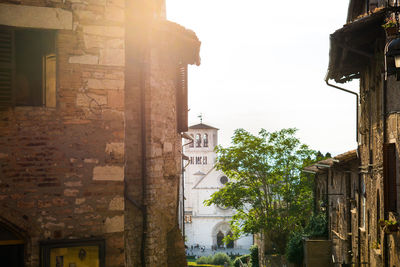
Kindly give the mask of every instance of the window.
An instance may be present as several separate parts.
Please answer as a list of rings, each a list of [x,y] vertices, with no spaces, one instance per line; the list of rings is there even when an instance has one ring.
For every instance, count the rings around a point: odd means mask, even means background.
[[[205,134],[203,136],[203,145],[204,147],[208,147],[208,136],[209,135]]]
[[[228,178],[226,176],[222,176],[220,179],[220,183],[222,184],[226,184],[228,182]]]
[[[394,143],[384,144],[383,155],[383,162],[384,198],[384,208],[385,212],[397,212],[397,202],[396,179],[396,147]]]
[[[72,266],[80,266],[105,267],[105,241],[102,239],[88,239],[86,240],[54,240],[41,242],[41,252],[43,265],[44,267],[57,266],[71,267]]]
[[[184,218],[184,223],[191,224],[192,222],[192,215],[185,215]]]
[[[365,228],[366,224],[366,195],[365,180],[365,176],[364,174],[361,180],[361,193],[362,217],[361,227],[364,228]]]
[[[196,143],[196,147],[201,147],[201,135],[200,134],[196,134],[195,143]]]
[[[206,165],[207,163],[207,158],[205,155],[203,158],[203,164]]]
[[[196,157],[196,163],[197,165],[201,165],[202,163],[202,157],[200,156],[201,157]]]
[[[192,148],[194,147],[194,135],[192,134],[189,135],[191,136],[193,140],[188,141],[191,142],[189,143],[189,147]]]
[[[13,106],[39,106],[56,107],[56,67],[55,44],[55,32],[48,30],[18,29],[4,28],[0,28],[0,107],[3,108]]]
[[[217,247],[220,248],[224,247],[223,238],[224,240],[224,235],[220,230],[217,234]]]
[[[229,240],[228,245],[227,243],[227,248],[234,248],[234,241],[233,240]],[[229,235],[230,238],[234,236],[233,235],[231,231],[230,230],[227,234],[227,238]]]
[[[188,94],[187,71],[187,64],[182,63],[177,66],[176,79],[176,98],[177,130],[179,132],[187,132],[188,128]]]

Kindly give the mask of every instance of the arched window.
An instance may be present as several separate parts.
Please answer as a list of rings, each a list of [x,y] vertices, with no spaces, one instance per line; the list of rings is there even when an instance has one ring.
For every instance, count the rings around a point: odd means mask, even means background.
[[[204,147],[208,147],[208,134],[204,134],[203,137],[203,145]]]
[[[231,239],[227,245],[227,248],[234,248],[234,241],[232,240]],[[227,236],[228,236],[232,237],[233,235],[231,231],[230,230],[227,234]]]
[[[201,147],[201,134],[196,134],[196,140],[195,138],[196,147]]]
[[[194,147],[194,143],[195,141],[194,142],[194,135],[192,134],[189,135],[193,138],[193,140],[190,141],[189,146],[189,147],[193,148]]]
[[[224,243],[223,245],[223,241],[224,235],[220,230],[217,235],[217,247],[219,248],[223,247]]]

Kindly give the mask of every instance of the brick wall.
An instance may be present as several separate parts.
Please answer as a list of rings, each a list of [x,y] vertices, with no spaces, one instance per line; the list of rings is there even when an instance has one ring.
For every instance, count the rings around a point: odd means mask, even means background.
[[[0,136],[0,176],[1,220],[11,223],[26,232],[28,252],[26,261],[28,266],[38,266],[38,240],[99,237],[106,238],[106,266],[124,266],[125,259],[124,250],[124,143],[125,139],[124,124],[124,1],[68,1],[64,4],[60,1],[21,1],[22,5],[60,7],[73,12],[73,30],[58,30],[56,36],[57,66],[57,108],[33,107],[17,107],[1,113]]]
[[[171,34],[186,34],[186,28],[170,23],[166,33],[161,34],[153,26],[154,20],[162,26],[165,15],[165,1],[157,0],[151,2],[139,0],[127,2],[130,6],[125,6],[125,0],[106,0],[14,1],[25,6],[62,8],[72,14],[72,30],[56,30],[57,81],[57,108],[35,107],[16,107],[0,113],[0,222],[14,227],[26,237],[27,266],[39,266],[39,241],[98,237],[106,239],[106,266],[140,266],[143,214],[139,205],[146,204],[148,227],[144,253],[148,266],[186,266],[184,247],[177,220],[178,190],[181,168],[181,136],[177,133],[176,94],[176,70],[179,63],[198,63],[199,42],[195,37],[193,51],[195,62],[189,60],[179,53],[188,52],[174,42],[180,38],[164,38]],[[143,188],[143,174],[147,178],[145,200],[142,204]],[[145,92],[145,113],[141,109],[141,89]],[[146,155],[142,155],[142,129],[144,129]],[[125,193],[136,203],[126,200]],[[27,9],[34,14],[38,9]],[[191,32],[189,40],[195,34]]]

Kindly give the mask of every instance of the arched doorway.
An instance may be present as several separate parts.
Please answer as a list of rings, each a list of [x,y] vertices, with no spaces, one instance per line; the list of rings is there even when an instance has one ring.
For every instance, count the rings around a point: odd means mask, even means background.
[[[234,241],[232,240],[231,239],[227,245],[227,248],[234,248]],[[231,231],[230,230],[227,234],[227,236],[228,236],[232,237],[233,235]]]
[[[220,248],[224,246],[223,240],[224,236],[224,235],[220,230],[217,235],[217,247]]]
[[[24,267],[24,241],[18,234],[13,231],[8,227],[0,223],[0,252],[1,266],[7,266]]]

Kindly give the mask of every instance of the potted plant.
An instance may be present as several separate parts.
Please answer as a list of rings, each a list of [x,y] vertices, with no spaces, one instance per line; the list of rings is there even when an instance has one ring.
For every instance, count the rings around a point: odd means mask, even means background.
[[[382,25],[382,26],[386,32],[387,36],[392,36],[397,35],[399,31],[398,32],[398,28],[397,21],[392,17],[385,19],[385,24]]]
[[[372,248],[377,250],[380,249],[380,243],[378,242],[372,242],[371,246]]]
[[[398,231],[399,226],[397,222],[392,220],[385,220],[385,224],[384,229],[386,233],[393,233]]]

